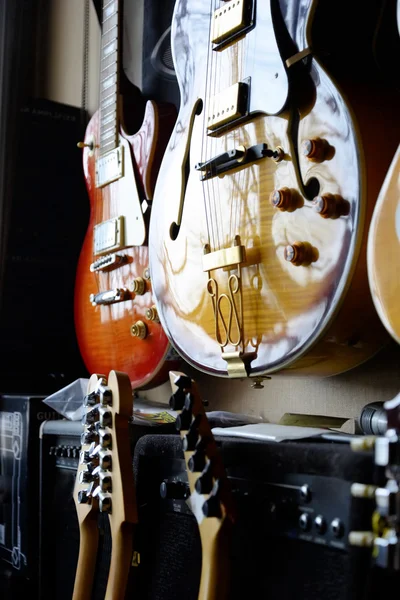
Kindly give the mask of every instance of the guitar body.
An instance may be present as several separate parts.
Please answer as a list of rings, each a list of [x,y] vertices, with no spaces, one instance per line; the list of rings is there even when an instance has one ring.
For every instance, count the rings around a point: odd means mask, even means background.
[[[366,270],[366,243],[369,220],[400,131],[390,110],[394,103],[390,97],[370,97],[368,89],[359,94],[346,87],[346,97],[315,57],[294,61],[288,67],[286,61],[311,47],[311,28],[316,1],[302,0],[296,13],[276,14],[275,2],[258,2],[255,27],[221,51],[210,50],[210,17],[221,4],[213,0],[210,7],[199,0],[177,0],[172,26],[173,56],[181,90],[181,108],[157,180],[149,241],[153,288],[164,329],[181,355],[198,369],[220,376],[261,376],[276,372],[299,375],[332,375],[354,367],[373,355],[386,340],[369,292]],[[213,135],[206,134],[217,94],[239,82],[251,81],[248,117]],[[235,148],[251,148],[264,143],[271,150],[284,149],[280,160],[265,158],[203,181],[196,166]],[[342,214],[325,219],[315,210],[314,198],[326,195],[346,207]],[[308,158],[300,150],[304,141],[323,139],[324,158]],[[310,249],[309,260],[298,266],[287,260],[298,241]],[[229,251],[232,258],[234,245],[242,246],[242,261],[239,267],[224,257],[218,266],[219,250]],[[289,208],[283,211],[272,204],[270,195],[278,189],[280,195],[289,193]],[[202,259],[206,252],[211,263]]]
[[[120,131],[120,145],[124,147],[124,176],[102,188],[96,187],[96,160],[99,156],[96,147],[93,153],[89,147],[85,147],[83,153],[83,167],[91,208],[90,221],[78,264],[75,292],[75,320],[78,342],[84,361],[89,372],[108,372],[114,368],[128,374],[133,387],[142,387],[151,382],[154,386],[166,380],[171,366],[178,363],[167,359],[170,348],[168,340],[159,322],[146,319],[146,311],[154,305],[150,279],[145,280],[145,294],[131,294],[131,298],[120,302],[93,306],[89,295],[122,288],[129,289],[134,278],[143,277],[148,266],[148,247],[144,244],[136,246],[129,244],[129,236],[135,223],[137,211],[141,212],[140,202],[145,198],[151,200],[160,160],[173,124],[175,116],[171,109],[166,108],[161,112],[154,103],[148,101],[141,129],[132,137]],[[89,269],[95,260],[94,251],[94,231],[97,224],[124,215],[126,246],[107,255],[123,254],[126,262],[114,270],[93,272]],[[99,140],[99,114],[95,113],[86,129],[85,142]],[[131,335],[131,326],[139,320],[145,323],[148,335],[143,339]]]
[[[393,160],[378,199],[371,224],[368,243],[368,272],[372,296],[379,315],[386,328],[396,341],[400,343],[400,282],[398,266],[400,251],[400,145]]]

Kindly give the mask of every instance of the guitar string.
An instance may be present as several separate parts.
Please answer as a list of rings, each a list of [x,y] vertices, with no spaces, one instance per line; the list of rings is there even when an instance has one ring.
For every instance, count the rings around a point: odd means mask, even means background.
[[[209,108],[209,74],[211,73],[210,62],[211,27],[210,25],[209,30],[209,36],[207,50],[206,75],[205,80],[205,85],[202,114],[203,120],[203,124],[201,127],[201,141],[200,162],[203,163],[207,158],[207,139],[206,135],[207,131],[207,116]],[[208,242],[210,246],[215,243],[211,238],[215,239],[214,236],[212,224],[209,192],[208,188],[204,181],[200,183],[203,195],[205,214],[207,226]],[[212,8],[212,0],[211,1],[210,12]],[[199,177],[200,177],[202,172],[200,172]]]
[[[206,81],[203,111],[202,147],[201,158],[201,162],[204,162],[210,158],[208,154],[209,146],[207,121],[211,103],[211,88],[212,70],[213,58],[211,42],[212,20],[212,6],[213,0],[210,0],[209,35],[207,51]],[[215,233],[213,225],[212,210],[212,201],[207,178],[202,184],[206,215],[209,211],[209,218],[211,234],[209,237],[209,245],[215,247],[216,243]]]
[[[213,212],[215,220],[216,242],[219,250],[221,247],[220,233],[218,225],[217,196],[216,190],[218,186],[215,175],[209,180],[209,185],[211,193],[213,208]],[[219,73],[218,68],[220,66],[219,53],[213,50],[211,45],[212,59],[212,65],[214,62],[214,67],[212,71],[214,75],[212,86],[212,97],[215,98],[217,86],[217,82]],[[215,158],[218,146],[218,139],[213,136],[207,136],[210,138],[209,151],[210,158]],[[217,4],[218,0],[214,0],[212,4],[213,8],[212,7],[211,19],[213,22],[213,16],[217,8]],[[213,113],[216,113],[215,103],[213,103]]]
[[[215,205],[216,225],[218,233],[219,244],[219,248],[224,247],[224,236],[223,238],[224,223],[221,210],[220,191],[221,180],[218,175],[212,178],[214,201]],[[225,84],[223,64],[225,55],[223,50],[222,52],[214,51],[216,66],[215,71],[216,75],[215,80],[216,82],[214,90],[214,94],[220,94],[226,88]],[[212,155],[217,156],[224,151],[223,142],[225,139],[225,135],[213,138],[213,150]],[[219,110],[221,110],[221,106],[219,103]],[[215,5],[215,10],[217,10],[217,6]],[[217,88],[217,81],[218,83],[218,91]],[[226,6],[224,10],[227,10]],[[217,117],[219,116],[217,112]]]

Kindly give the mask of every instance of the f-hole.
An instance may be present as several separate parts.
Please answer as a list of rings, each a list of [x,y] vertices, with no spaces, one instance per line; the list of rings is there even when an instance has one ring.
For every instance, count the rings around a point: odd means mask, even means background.
[[[319,194],[320,188],[320,182],[314,177],[310,178],[308,182],[304,184],[300,168],[298,148],[299,132],[299,124],[300,120],[299,111],[294,107],[291,117],[289,129],[289,137],[292,147],[292,151],[291,153],[294,166],[297,176],[299,188],[303,196],[309,200],[313,200]]]
[[[181,174],[181,182],[182,180],[180,199],[177,220],[171,223],[170,230],[170,237],[173,241],[177,239],[180,230],[187,185],[190,172],[190,149],[195,117],[201,115],[203,108],[203,100],[198,99],[193,108],[190,119],[189,125],[189,129],[185,151],[182,163]]]

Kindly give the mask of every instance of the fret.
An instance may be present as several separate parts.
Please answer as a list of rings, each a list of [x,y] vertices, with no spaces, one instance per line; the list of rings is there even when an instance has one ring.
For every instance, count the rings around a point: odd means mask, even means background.
[[[106,105],[102,104],[101,107],[101,115],[105,117],[106,116],[113,112],[116,112],[117,108],[116,96],[115,98],[115,102],[108,102],[108,104]]]
[[[116,135],[111,137],[105,138],[100,138],[100,143],[103,154],[113,148],[117,147],[118,143]]]
[[[116,44],[118,32],[118,27],[116,27],[102,35],[102,47],[104,47],[114,41]]]
[[[100,106],[102,111],[105,111],[111,107],[112,107],[114,110],[117,104],[117,94],[114,93],[112,94],[100,101]]]
[[[103,124],[101,124],[100,129],[100,137],[103,138],[107,138],[112,136],[115,135],[115,128],[112,126],[114,125],[107,124],[103,130]]]
[[[104,35],[113,29],[118,26],[118,18],[119,16],[117,12],[105,21],[103,23],[103,28],[102,32],[103,34]]]
[[[101,71],[101,81],[105,81],[108,77],[113,75],[116,76],[116,63],[109,65],[102,70]]]
[[[106,90],[112,86],[116,83],[116,75],[115,73],[101,81],[101,86],[102,90]]]
[[[118,53],[115,51],[101,59],[101,69],[102,71],[110,65],[118,62]]]
[[[103,59],[109,55],[113,52],[116,52],[116,54],[118,50],[117,45],[117,40],[113,40],[112,42],[106,45],[102,48]]]
[[[116,110],[112,110],[107,114],[103,111],[102,110],[101,122],[101,126],[108,124],[114,120],[115,116]]]

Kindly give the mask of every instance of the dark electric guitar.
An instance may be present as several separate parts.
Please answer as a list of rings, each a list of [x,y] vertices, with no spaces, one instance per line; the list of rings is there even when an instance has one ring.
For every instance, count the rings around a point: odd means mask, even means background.
[[[329,14],[335,15],[337,3],[312,0],[177,0],[172,25],[173,58],[181,92],[181,108],[157,180],[149,238],[152,283],[162,325],[182,357],[201,370],[223,377],[255,377],[257,382],[272,373],[330,376],[354,367],[373,355],[388,339],[373,307],[366,270],[366,243],[371,213],[400,136],[397,99],[381,85],[360,87],[334,79],[314,49],[313,20],[322,28],[319,38],[329,31]],[[364,72],[374,69],[366,48],[359,55]],[[342,45],[340,25],[329,52]],[[346,48],[357,47],[355,27]],[[319,10],[328,14],[322,26]]]
[[[169,369],[178,363],[169,360],[170,345],[159,321],[153,298],[148,258],[147,234],[151,201],[160,161],[175,119],[175,108],[168,106],[158,106],[149,100],[145,107],[141,95],[129,86],[120,68],[121,46],[120,36],[122,0],[104,0],[102,12],[102,27],[100,73],[100,107],[89,123],[83,144],[83,166],[91,207],[90,221],[78,264],[75,294],[75,320],[78,342],[88,372],[109,372],[112,367],[128,373],[133,387],[161,383],[167,379]],[[128,135],[124,129],[136,131],[135,135]]]

